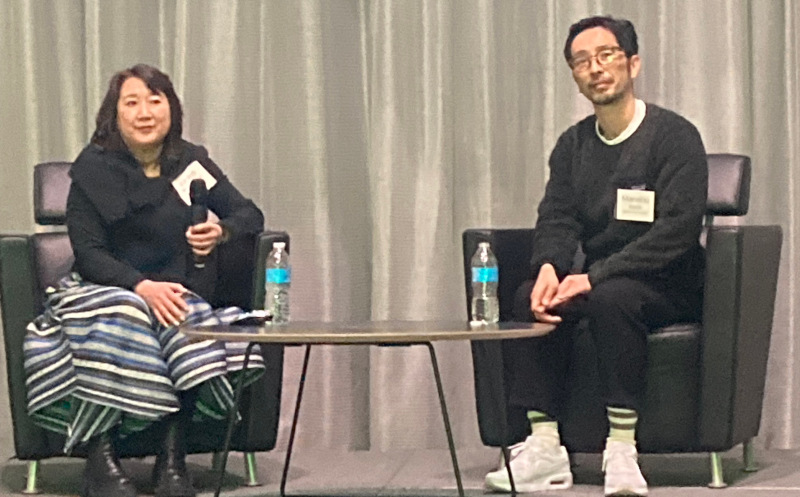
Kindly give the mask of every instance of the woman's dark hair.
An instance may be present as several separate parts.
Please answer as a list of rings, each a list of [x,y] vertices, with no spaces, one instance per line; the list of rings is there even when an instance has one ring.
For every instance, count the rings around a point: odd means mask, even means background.
[[[111,150],[123,150],[127,148],[120,134],[117,124],[117,106],[120,96],[121,88],[126,80],[132,77],[140,78],[153,93],[164,93],[170,106],[171,126],[164,140],[163,154],[174,156],[178,154],[177,148],[182,136],[182,119],[183,115],[180,101],[168,76],[156,68],[145,64],[138,64],[132,67],[118,72],[111,77],[108,89],[96,117],[96,128],[90,142]]]
[[[638,54],[638,45],[637,36],[633,24],[629,21],[625,19],[616,19],[609,16],[595,16],[582,19],[570,26],[568,35],[564,49],[564,55],[567,61],[570,61],[572,57],[571,46],[576,36],[585,30],[596,27],[602,27],[614,34],[620,47],[623,49],[627,57]]]

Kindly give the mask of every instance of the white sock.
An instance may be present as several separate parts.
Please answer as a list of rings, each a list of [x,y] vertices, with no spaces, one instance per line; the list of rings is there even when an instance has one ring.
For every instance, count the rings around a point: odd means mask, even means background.
[[[528,411],[527,416],[531,424],[532,435],[536,437],[548,437],[555,440],[560,446],[560,437],[558,429],[558,423],[547,415],[548,414],[538,411]]]

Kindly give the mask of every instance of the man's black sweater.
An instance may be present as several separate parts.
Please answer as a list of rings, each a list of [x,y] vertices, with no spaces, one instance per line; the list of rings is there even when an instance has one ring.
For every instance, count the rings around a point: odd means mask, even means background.
[[[696,289],[702,284],[703,252],[699,242],[707,195],[707,166],[706,153],[698,131],[690,122],[673,112],[648,103],[644,120],[630,137],[616,145],[606,145],[596,134],[596,116],[590,116],[568,129],[559,139],[550,159],[550,178],[538,211],[532,265],[534,278],[543,263],[552,263],[561,279],[570,271],[579,243],[587,257],[582,272],[587,272],[592,286],[614,277],[624,277],[664,283],[674,288]],[[615,206],[618,189],[647,189],[655,192],[655,219],[652,223],[616,220]]]

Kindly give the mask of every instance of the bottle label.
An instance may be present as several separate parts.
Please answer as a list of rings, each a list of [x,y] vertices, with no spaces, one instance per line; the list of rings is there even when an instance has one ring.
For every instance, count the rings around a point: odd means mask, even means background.
[[[268,268],[266,271],[266,282],[269,283],[283,284],[291,282],[291,270],[286,268]]]
[[[482,267],[480,268],[472,268],[472,281],[477,283],[481,283],[498,282],[499,278],[498,273],[498,267]]]

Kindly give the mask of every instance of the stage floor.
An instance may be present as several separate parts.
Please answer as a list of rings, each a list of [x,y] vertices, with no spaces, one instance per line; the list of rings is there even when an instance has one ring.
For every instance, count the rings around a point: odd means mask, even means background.
[[[372,451],[345,452],[341,451],[298,449],[294,455],[286,495],[378,496],[456,496],[455,482],[448,452],[443,450],[392,451],[383,453]],[[657,497],[687,497],[764,496],[777,497],[800,496],[800,451],[770,451],[756,450],[759,472],[747,473],[742,472],[741,448],[723,454],[725,479],[729,486],[721,490],[708,489],[709,473],[707,455],[645,455],[641,457],[642,469],[650,484],[650,495]],[[242,454],[231,454],[225,488],[222,495],[234,497],[277,496],[284,455],[283,451],[257,454],[258,474],[263,486],[249,488],[240,486],[245,482]],[[39,483],[42,497],[73,496],[78,494],[83,464],[81,460],[63,458],[49,460],[40,464]],[[603,496],[601,458],[597,455],[575,455],[573,470],[576,484],[570,490],[539,493],[535,495],[571,497]],[[459,458],[466,494],[470,496],[484,495],[483,477],[498,461],[499,449],[460,449]],[[0,478],[0,496],[19,495],[25,485],[26,465],[16,461],[4,462]],[[209,455],[194,455],[189,458],[190,468],[202,497],[213,495],[214,476]],[[152,458],[127,460],[123,463],[143,495],[153,491],[149,483]]]

